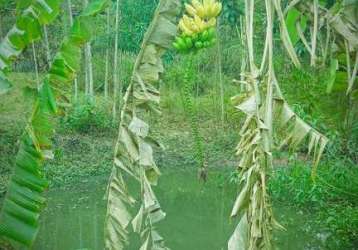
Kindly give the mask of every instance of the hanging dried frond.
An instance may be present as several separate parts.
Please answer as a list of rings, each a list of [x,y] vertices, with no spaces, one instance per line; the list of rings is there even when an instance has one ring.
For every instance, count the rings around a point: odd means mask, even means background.
[[[152,147],[155,142],[150,136],[149,124],[141,117],[145,111],[159,112],[159,92],[155,86],[164,70],[161,58],[166,49],[170,48],[177,32],[176,19],[180,11],[180,2],[176,0],[161,0],[157,8],[149,28],[145,35],[144,40],[133,70],[131,81],[123,98],[123,104],[121,112],[118,137],[115,149],[114,164],[107,192],[107,210],[105,230],[105,249],[123,249],[128,242],[128,225],[132,222],[133,230],[141,235],[143,244],[141,249],[167,249],[162,238],[155,229],[155,223],[163,219],[165,215],[152,189],[157,182],[160,172],[154,161]],[[122,174],[127,174],[137,180],[141,186],[141,204],[138,214],[133,217],[128,211],[127,206],[133,205],[134,199],[129,195]]]
[[[313,166],[312,177],[314,177],[316,172],[317,167],[323,152],[329,140],[323,135],[313,128],[299,117],[297,115],[290,107],[283,97],[280,91],[277,91],[277,96],[274,100],[276,115],[278,118],[278,122],[279,130],[285,130],[287,134],[285,138],[280,142],[280,149],[283,145],[287,145],[294,148],[298,146],[305,138],[309,138],[308,149],[308,154],[313,153]],[[279,88],[277,84],[275,88]]]
[[[272,152],[276,131],[286,131],[285,139],[280,143],[294,147],[301,143],[305,137],[310,137],[308,150],[314,154],[314,167],[312,173],[314,173],[327,142],[327,138],[308,125],[294,113],[282,96],[274,71],[273,62],[273,18],[275,9],[281,24],[282,40],[295,64],[299,65],[298,58],[296,61],[294,50],[284,23],[282,11],[278,0],[265,0],[266,8],[267,23],[265,52],[261,64],[261,68],[259,72],[254,62],[253,37],[253,17],[254,2],[246,0],[246,33],[248,53],[248,63],[250,72],[241,72],[241,82],[247,90],[231,99],[238,110],[247,116],[240,132],[240,140],[235,152],[239,158],[238,169],[240,173],[240,180],[239,184],[240,190],[231,213],[231,217],[239,217],[240,221],[228,243],[229,250],[236,250],[247,249],[251,250],[264,249],[272,249],[271,232],[274,226],[282,228],[274,219],[267,189],[268,176],[272,168]],[[275,116],[279,118],[277,124],[273,122]]]
[[[233,99],[234,102],[242,102],[235,107],[246,114],[246,119],[240,133],[241,139],[236,149],[236,153],[240,160],[238,167],[240,174],[240,184],[241,190],[236,199],[231,213],[231,217],[239,216],[241,220],[229,241],[228,250],[247,249],[271,249],[271,239],[270,232],[273,218],[269,198],[266,192],[267,173],[271,167],[271,153],[270,149],[266,147],[266,143],[268,128],[265,124],[265,120],[262,116],[260,110],[265,109],[265,105],[260,101],[262,97],[260,91],[256,91],[261,84],[253,75],[248,75],[246,82],[250,87],[250,91],[246,93],[244,100],[234,100],[239,97]]]
[[[54,132],[53,120],[57,113],[57,109],[56,98],[62,97],[66,91],[67,86],[73,79],[78,68],[80,57],[81,46],[91,38],[91,32],[83,28],[90,26],[91,17],[101,11],[108,4],[108,0],[95,0],[78,16],[69,36],[62,44],[60,49],[55,58],[49,71],[39,89],[34,104],[33,111],[28,124],[20,142],[20,147],[16,157],[14,171],[10,181],[0,216],[0,235],[8,238],[16,242],[29,247],[33,244],[39,228],[39,217],[45,203],[45,199],[43,193],[48,185],[43,172],[43,166],[45,159],[52,158],[51,145],[51,139]]]

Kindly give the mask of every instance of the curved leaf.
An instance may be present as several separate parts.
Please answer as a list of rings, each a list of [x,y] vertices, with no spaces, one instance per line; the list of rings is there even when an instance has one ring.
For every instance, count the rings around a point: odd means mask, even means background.
[[[51,155],[51,139],[54,132],[53,120],[57,112],[56,99],[62,96],[65,92],[69,83],[73,80],[78,67],[81,48],[85,41],[78,42],[74,37],[81,37],[76,32],[76,27],[73,28],[69,36],[63,43],[59,51],[56,55],[51,67],[35,98],[35,103],[30,121],[21,140],[20,148],[17,154],[14,171],[10,181],[0,216],[0,235],[29,247],[32,245],[36,236],[39,226],[38,218],[44,206],[45,200],[43,193],[47,186],[47,182],[44,176],[43,169],[44,160]],[[109,2],[106,0],[99,0],[89,5],[84,11],[91,10],[91,15],[95,15],[104,9],[93,7],[99,2],[103,2],[100,6],[104,6]],[[91,18],[79,16],[76,23],[89,25]],[[44,1],[35,1],[40,4],[45,9]],[[50,15],[44,15],[44,18],[49,21]],[[90,35],[85,37],[89,39]]]
[[[300,39],[297,31],[296,24],[298,21],[302,31],[304,32],[306,28],[307,22],[307,18],[303,15],[301,15],[301,12],[294,8],[293,8],[288,11],[288,12],[285,20],[290,38],[293,45],[295,45]]]
[[[115,149],[114,166],[107,190],[107,212],[105,230],[105,241],[106,249],[123,249],[128,242],[128,225],[131,220],[135,232],[140,233],[143,243],[140,249],[167,249],[162,238],[154,228],[154,224],[165,217],[165,213],[161,210],[160,205],[153,191],[151,186],[156,184],[160,172],[154,161],[152,145],[153,141],[150,136],[149,124],[140,116],[142,110],[152,110],[158,113],[159,92],[155,86],[164,70],[161,57],[173,41],[176,34],[176,18],[180,11],[180,0],[161,0],[157,8],[149,28],[145,35],[141,50],[137,58],[133,71],[131,81],[124,97],[119,128],[119,134]],[[127,206],[132,205],[134,201],[129,194],[121,173],[126,173],[138,180],[141,186],[141,206],[139,212],[134,218],[127,212]]]
[[[3,81],[8,81],[5,74],[12,61],[20,55],[27,45],[40,38],[42,34],[42,26],[48,24],[54,20],[58,14],[62,0],[35,0],[33,1],[18,1],[17,6],[19,13],[15,24],[3,39],[0,44],[0,71],[1,75],[0,84],[0,89],[3,89]],[[0,95],[6,92],[0,90]]]

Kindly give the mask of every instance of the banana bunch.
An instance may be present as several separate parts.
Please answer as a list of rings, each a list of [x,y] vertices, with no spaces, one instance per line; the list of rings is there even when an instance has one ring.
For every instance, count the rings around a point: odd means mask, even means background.
[[[180,52],[186,53],[192,50],[198,50],[202,48],[210,47],[212,45],[216,42],[215,36],[215,32],[216,20],[222,9],[222,4],[214,0],[192,0],[192,4],[185,4],[185,8],[187,13],[180,19],[178,27],[181,32],[180,36],[178,36],[173,44],[174,48],[175,48]]]
[[[173,44],[174,48],[178,50],[180,52],[185,53],[189,52],[194,49],[195,50],[200,50],[200,49],[209,47],[215,44],[216,42],[216,32],[214,27],[212,27],[200,33],[196,33],[191,36],[190,36],[183,34],[175,39],[175,41]]]

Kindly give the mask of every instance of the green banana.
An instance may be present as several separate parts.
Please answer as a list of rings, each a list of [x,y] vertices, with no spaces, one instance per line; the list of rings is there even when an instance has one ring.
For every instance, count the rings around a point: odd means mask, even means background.
[[[189,37],[187,37],[183,40],[185,40],[186,48],[189,49],[193,47],[193,42],[191,38]]]
[[[216,33],[216,32],[215,28],[212,27],[208,29],[208,35],[209,39],[211,39],[215,37]]]
[[[195,41],[195,48],[199,49],[203,48],[203,43],[201,41],[197,41],[196,43]]]
[[[179,37],[177,37],[176,40],[176,42],[179,46],[179,51],[182,51],[187,49],[187,46],[183,38]]]
[[[203,42],[208,41],[209,37],[209,35],[208,30],[203,31],[201,34],[201,38],[203,39],[201,39]]]

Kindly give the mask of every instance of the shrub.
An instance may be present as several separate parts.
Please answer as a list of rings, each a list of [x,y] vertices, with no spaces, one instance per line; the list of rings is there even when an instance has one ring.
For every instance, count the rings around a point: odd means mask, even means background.
[[[64,130],[68,129],[82,133],[87,133],[91,131],[96,131],[98,132],[110,129],[114,127],[112,120],[110,109],[106,110],[107,104],[101,101],[97,102],[92,101],[85,97],[81,97],[78,101],[74,103],[68,111],[65,116],[60,119],[60,128]]]

